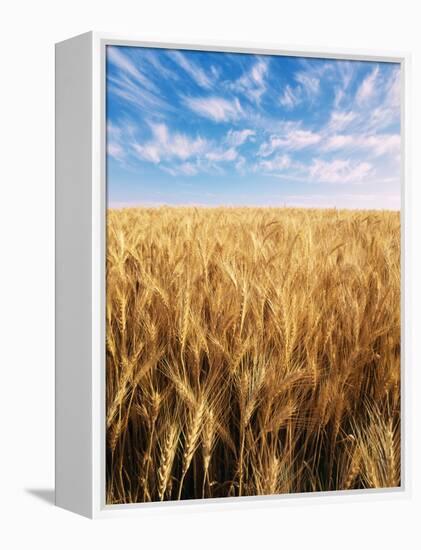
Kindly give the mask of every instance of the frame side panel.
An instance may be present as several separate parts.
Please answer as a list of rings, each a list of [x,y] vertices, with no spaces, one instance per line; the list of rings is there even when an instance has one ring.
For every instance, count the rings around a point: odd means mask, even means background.
[[[92,34],[88,33],[56,45],[55,85],[56,89],[56,244],[56,350],[55,365],[56,381],[56,403],[55,434],[56,438],[55,477],[56,505],[92,518],[92,324],[91,298],[92,248]]]

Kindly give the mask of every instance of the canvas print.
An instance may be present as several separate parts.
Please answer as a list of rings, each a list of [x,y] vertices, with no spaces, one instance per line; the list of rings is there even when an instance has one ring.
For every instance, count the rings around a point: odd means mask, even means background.
[[[114,504],[399,487],[400,475],[400,65],[391,63],[121,46],[108,46],[106,56],[107,178],[106,343],[106,502]]]

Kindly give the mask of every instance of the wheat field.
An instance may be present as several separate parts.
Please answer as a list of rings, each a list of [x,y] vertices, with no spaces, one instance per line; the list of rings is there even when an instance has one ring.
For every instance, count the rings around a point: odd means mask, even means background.
[[[107,446],[107,504],[371,488],[395,487],[400,485],[400,220],[398,212],[275,208],[214,208],[164,207],[108,210],[107,261],[106,352]]]

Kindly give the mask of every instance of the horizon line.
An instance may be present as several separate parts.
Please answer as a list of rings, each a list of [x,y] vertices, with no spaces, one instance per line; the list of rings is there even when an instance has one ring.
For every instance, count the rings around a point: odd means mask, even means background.
[[[281,205],[235,205],[223,204],[215,205],[193,204],[170,204],[166,203],[156,204],[140,204],[126,205],[107,205],[107,210],[143,209],[176,208],[192,208],[215,209],[221,208],[236,209],[240,208],[261,209],[293,209],[316,210],[347,210],[354,211],[358,210],[363,211],[374,211],[401,212],[401,208],[396,208],[356,207],[342,207],[331,205],[321,206],[291,205],[287,204]]]

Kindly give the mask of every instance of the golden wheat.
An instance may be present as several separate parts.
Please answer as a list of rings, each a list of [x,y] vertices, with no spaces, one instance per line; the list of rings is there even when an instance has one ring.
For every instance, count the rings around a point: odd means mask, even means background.
[[[397,486],[400,482],[400,225],[399,213],[273,208],[190,208],[160,207],[108,211],[106,328],[107,334],[107,503],[118,503]]]

